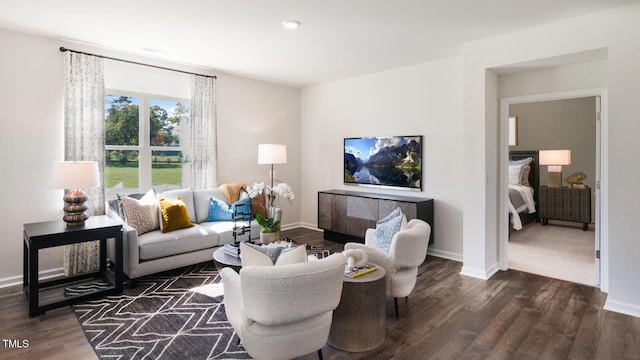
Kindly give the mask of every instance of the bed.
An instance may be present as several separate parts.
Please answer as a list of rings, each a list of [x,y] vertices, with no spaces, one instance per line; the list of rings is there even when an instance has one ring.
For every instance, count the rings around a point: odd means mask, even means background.
[[[538,213],[537,208],[538,200],[539,178],[538,150],[532,150],[530,151],[510,151],[509,156],[509,170],[508,203],[510,222],[513,229],[520,230],[524,225],[538,220]]]

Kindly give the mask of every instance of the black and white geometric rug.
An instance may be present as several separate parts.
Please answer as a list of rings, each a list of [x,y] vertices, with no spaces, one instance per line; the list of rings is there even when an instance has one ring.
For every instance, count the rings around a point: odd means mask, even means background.
[[[75,305],[74,311],[90,343],[98,356],[103,359],[251,359],[242,346],[237,344],[237,337],[226,316],[222,302],[223,294],[221,279],[212,262],[208,262],[170,272],[140,278],[137,287],[131,289],[126,287],[121,295],[108,296],[102,299]]]

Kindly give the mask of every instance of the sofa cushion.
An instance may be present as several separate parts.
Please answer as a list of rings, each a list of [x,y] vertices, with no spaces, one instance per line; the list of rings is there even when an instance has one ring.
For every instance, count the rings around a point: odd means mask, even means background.
[[[179,196],[174,200],[165,199],[162,195],[159,199],[160,215],[160,228],[163,233],[169,232],[180,229],[195,226],[190,221],[186,206],[181,197]]]
[[[172,190],[166,191],[159,195],[169,200],[174,200],[181,197],[186,206],[189,217],[191,223],[197,223],[196,217],[196,213],[194,205],[194,190],[186,188],[188,189],[182,189]]]
[[[213,189],[199,189],[193,190],[194,207],[196,216],[195,223],[201,223],[207,221],[209,215],[210,199],[213,198],[221,201],[226,202],[226,198],[224,192],[218,188]]]
[[[214,247],[218,245],[218,234],[211,230],[196,225],[193,227],[176,230],[169,233],[163,233],[158,230],[147,233],[138,237],[139,251],[140,260],[144,261],[201,250]]]

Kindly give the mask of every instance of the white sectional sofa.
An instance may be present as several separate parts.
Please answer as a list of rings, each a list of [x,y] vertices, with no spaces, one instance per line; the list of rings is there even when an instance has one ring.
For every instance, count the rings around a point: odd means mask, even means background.
[[[234,241],[233,234],[234,226],[250,225],[250,233],[239,236],[238,240],[256,239],[260,238],[260,227],[255,220],[247,221],[208,221],[210,198],[214,198],[227,202],[223,190],[217,188],[194,190],[190,189],[170,190],[157,195],[170,199],[175,199],[179,196],[184,200],[191,223],[195,226],[164,233],[159,229],[139,235],[136,229],[126,223],[119,208],[118,200],[108,201],[107,215],[116,218],[120,218],[124,224],[123,244],[124,252],[124,272],[129,278],[133,279],[150,274],[212,260],[212,255],[215,248]],[[114,259],[114,246],[108,246],[108,256]]]

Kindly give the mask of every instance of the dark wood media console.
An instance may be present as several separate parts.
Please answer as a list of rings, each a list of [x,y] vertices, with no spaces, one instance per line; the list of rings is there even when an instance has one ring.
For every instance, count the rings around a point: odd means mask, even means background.
[[[324,231],[324,239],[342,243],[351,242],[364,242],[365,231],[369,228],[375,228],[378,220],[383,218],[399,206],[408,219],[422,219],[431,226],[431,232],[429,243],[433,244],[434,224],[434,203],[433,199],[406,196],[389,195],[374,193],[339,190],[318,191],[318,227]]]

